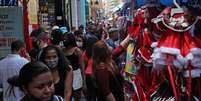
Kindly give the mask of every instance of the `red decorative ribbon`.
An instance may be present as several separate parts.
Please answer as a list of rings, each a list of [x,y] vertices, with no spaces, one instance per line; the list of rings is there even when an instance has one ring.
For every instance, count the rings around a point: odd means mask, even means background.
[[[170,65],[168,62],[168,71],[170,78],[171,84],[173,89],[174,95],[176,99],[176,101],[178,101],[178,98],[176,89],[173,77]]]

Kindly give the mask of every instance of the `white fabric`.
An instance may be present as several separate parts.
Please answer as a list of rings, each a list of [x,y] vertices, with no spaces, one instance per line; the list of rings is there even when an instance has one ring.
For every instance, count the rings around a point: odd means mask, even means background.
[[[10,54],[2,60],[0,62],[0,83],[4,84],[3,85],[3,101],[21,101],[19,100],[23,97],[23,93],[18,89],[20,88],[15,87],[14,89],[14,93],[15,95],[7,93],[9,92],[10,85],[7,83],[7,79],[15,75],[18,75],[20,70],[23,66],[24,65],[29,62],[28,60],[16,54]]]
[[[200,63],[201,59],[201,48],[193,48],[192,50],[191,48],[191,53],[193,56],[192,60],[191,58],[192,62],[192,66],[196,67],[201,68],[201,61]]]
[[[79,69],[75,70],[73,72],[73,89],[76,90],[80,89],[82,86],[83,82],[81,72],[81,70]]]
[[[191,71],[191,77],[193,78],[200,77],[201,75],[201,69],[194,69],[192,70]],[[190,73],[189,74],[189,70],[187,70],[183,73],[184,77],[189,77]]]
[[[167,65],[166,60],[165,62],[166,58],[166,57],[163,56],[163,53],[167,54],[171,54],[177,57],[174,59],[172,64],[169,65],[174,65],[176,67],[180,69],[187,68],[189,63],[189,59],[191,62],[192,66],[197,68],[201,68],[201,48],[192,48],[188,54],[184,57],[181,55],[179,49],[175,48],[162,47],[160,48],[155,48],[153,53],[151,57],[152,57],[154,68],[160,68],[165,66],[163,65]]]

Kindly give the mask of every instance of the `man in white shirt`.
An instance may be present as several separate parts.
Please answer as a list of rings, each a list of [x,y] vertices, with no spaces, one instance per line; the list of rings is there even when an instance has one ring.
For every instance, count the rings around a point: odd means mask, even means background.
[[[0,83],[2,83],[3,87],[3,101],[21,101],[19,100],[23,97],[23,93],[18,89],[20,88],[14,87],[13,92],[11,91],[10,93],[10,88],[11,86],[7,83],[7,79],[14,76],[15,75],[19,75],[19,72],[22,67],[27,63],[29,62],[28,60],[20,56],[19,53],[25,49],[25,45],[24,42],[20,41],[21,40],[17,40],[11,43],[11,51],[12,53],[7,55],[5,58],[0,61]]]

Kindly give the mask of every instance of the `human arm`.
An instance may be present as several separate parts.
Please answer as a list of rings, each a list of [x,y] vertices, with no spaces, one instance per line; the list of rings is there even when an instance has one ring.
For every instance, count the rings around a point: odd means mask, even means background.
[[[86,93],[87,91],[86,78],[85,69],[86,71],[87,65],[89,60],[86,55],[86,51],[84,52],[83,53],[81,59],[82,57],[82,64],[81,62],[82,66],[83,70],[82,69],[83,75],[83,92]]]
[[[72,93],[72,87],[73,77],[73,73],[72,68],[70,65],[71,69],[68,71],[67,71],[66,75],[65,84],[65,88],[64,93],[65,101],[70,101]]]
[[[106,97],[106,101],[116,101],[116,100],[112,93],[108,94]]]
[[[130,40],[130,39],[131,38],[129,34],[120,44],[119,46],[112,51],[112,58],[115,59],[119,57],[124,51],[126,51],[127,46],[128,47]]]

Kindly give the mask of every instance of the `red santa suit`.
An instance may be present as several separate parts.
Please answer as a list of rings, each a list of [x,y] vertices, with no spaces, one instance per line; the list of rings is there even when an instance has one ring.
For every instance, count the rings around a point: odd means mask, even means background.
[[[138,94],[134,94],[137,96],[133,96],[133,100],[136,101],[137,98],[140,101],[148,101],[149,99],[150,94],[149,90],[152,86],[152,78],[151,73],[152,65],[152,61],[151,57],[152,51],[151,45],[153,41],[152,39],[151,28],[153,24],[151,21],[152,18],[156,17],[159,13],[159,11],[154,7],[145,6],[137,10],[136,14],[135,12],[134,22],[133,20],[134,26],[130,28],[129,27],[129,32],[132,38],[136,40],[135,48],[133,54],[136,59],[137,59],[139,68],[135,76],[134,82],[136,87],[136,93]],[[152,90],[153,92],[155,88],[153,86]]]
[[[192,35],[192,30],[195,25],[200,18],[198,16],[197,18],[194,22],[190,23],[189,24],[188,19],[185,18],[185,12],[181,13],[177,13],[173,15],[172,16],[172,12],[173,8],[167,8],[156,18],[158,19],[154,19],[157,25],[164,25],[157,28],[163,28],[162,31],[162,38],[158,41],[153,53],[152,56],[154,68],[156,70],[161,70],[167,66],[175,67],[176,70],[181,71],[185,71],[181,73],[183,73],[184,77],[189,77],[191,78],[200,77],[201,71],[201,63],[197,61],[201,61],[201,46],[200,39]],[[175,78],[174,76],[172,79]],[[191,71],[190,73],[188,72]]]

